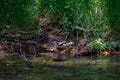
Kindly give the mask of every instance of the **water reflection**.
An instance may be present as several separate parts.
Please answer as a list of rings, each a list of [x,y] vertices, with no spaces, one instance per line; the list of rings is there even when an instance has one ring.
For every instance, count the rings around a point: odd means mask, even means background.
[[[110,57],[103,59],[105,58],[99,59],[91,59],[87,58],[75,59],[71,59],[67,61],[61,62],[54,62],[51,60],[47,58],[37,58],[31,63],[21,61],[19,58],[4,59],[0,60],[0,80],[70,80],[68,79],[77,80],[117,80],[119,79],[120,69],[120,60],[113,56],[114,57]],[[64,66],[62,67],[57,64],[61,64]],[[53,65],[54,64],[56,65]]]

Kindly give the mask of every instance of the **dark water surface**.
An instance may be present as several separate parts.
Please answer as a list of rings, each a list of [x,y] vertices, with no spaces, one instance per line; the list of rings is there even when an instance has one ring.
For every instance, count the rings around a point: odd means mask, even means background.
[[[33,60],[32,59],[32,63],[26,62],[21,61],[18,57],[7,58],[3,59],[0,60],[0,80],[120,80],[120,62],[119,60],[115,60],[110,58],[100,59],[90,59],[86,58],[76,59],[72,59],[61,62],[55,62],[47,58],[42,58],[44,57],[37,58]]]

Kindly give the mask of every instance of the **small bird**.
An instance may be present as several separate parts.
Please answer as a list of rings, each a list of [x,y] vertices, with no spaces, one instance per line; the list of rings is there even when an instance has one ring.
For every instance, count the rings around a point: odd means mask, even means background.
[[[59,42],[53,42],[53,44],[59,46],[63,46],[65,43],[65,41],[61,41]]]

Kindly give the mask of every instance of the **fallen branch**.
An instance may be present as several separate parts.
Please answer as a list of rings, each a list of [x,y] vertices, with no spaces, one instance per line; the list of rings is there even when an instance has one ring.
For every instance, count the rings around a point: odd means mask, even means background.
[[[78,26],[74,26],[75,29],[80,31],[89,32],[90,32],[90,30],[83,28],[82,28]]]

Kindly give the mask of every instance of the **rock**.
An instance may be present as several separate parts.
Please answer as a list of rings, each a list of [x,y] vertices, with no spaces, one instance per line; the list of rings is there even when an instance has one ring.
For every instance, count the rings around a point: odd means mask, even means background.
[[[97,71],[100,75],[101,74],[104,72],[103,67],[102,69],[101,67],[97,69]]]

